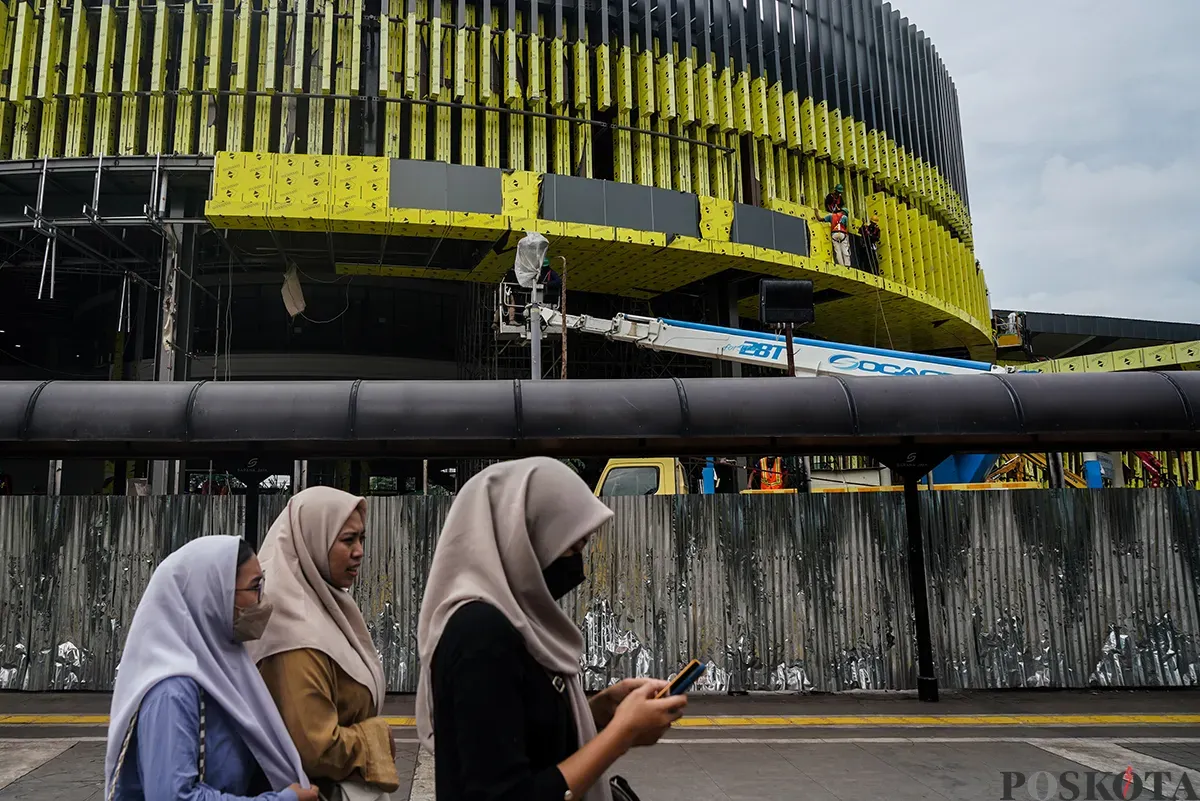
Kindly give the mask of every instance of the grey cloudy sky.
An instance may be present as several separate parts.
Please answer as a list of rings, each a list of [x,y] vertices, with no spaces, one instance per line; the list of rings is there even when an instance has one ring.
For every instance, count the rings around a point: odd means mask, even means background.
[[[893,4],[929,35],[958,86],[977,254],[987,275],[993,307],[1200,322],[1200,47],[1200,0],[1168,0],[1150,5],[1104,0],[893,0]]]

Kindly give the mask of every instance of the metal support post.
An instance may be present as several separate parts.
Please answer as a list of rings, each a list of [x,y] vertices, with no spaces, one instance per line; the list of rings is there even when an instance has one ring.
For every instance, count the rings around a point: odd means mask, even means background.
[[[1046,457],[1048,485],[1050,489],[1061,489],[1065,488],[1065,479],[1063,459],[1061,453],[1047,453]]]
[[[292,483],[291,492],[295,494],[307,488],[308,484],[308,460],[295,460],[293,470]]]
[[[57,498],[61,493],[61,487],[63,464],[62,460],[50,460],[49,465],[47,487],[47,495]]]
[[[567,319],[567,288],[566,267],[567,263],[565,257],[557,257],[561,260],[562,268],[560,279],[560,286],[559,309],[561,324],[561,344],[562,352],[561,379],[567,379],[568,346],[567,329],[566,323]]]
[[[531,298],[529,316],[531,352],[531,379],[536,380],[542,379],[542,338],[540,308],[540,284],[535,284],[531,291]]]
[[[935,673],[927,594],[927,581],[920,510],[920,498],[917,473],[905,471],[903,475],[905,508],[907,524],[907,556],[911,601],[914,613],[914,625],[917,643],[917,683],[919,700],[934,702],[938,700],[938,687]]]
[[[187,357],[192,295],[188,283],[191,279],[192,262],[190,248],[194,243],[194,236],[179,225],[171,224],[163,227],[165,238],[164,258],[160,270],[161,301],[159,342],[155,378],[159,381],[171,381],[187,377],[188,362]],[[175,461],[158,461],[153,463],[151,475],[151,490],[156,494],[173,494],[178,492],[182,463]],[[161,219],[167,210],[169,176],[162,174],[157,181],[154,205]],[[183,213],[182,196],[171,199],[172,217]]]
[[[244,530],[243,537],[252,547],[258,547],[260,521],[259,508],[260,488],[258,482],[252,480],[247,483],[245,498]]]
[[[788,368],[787,377],[795,377],[795,361],[793,335],[794,331],[794,326],[791,322],[786,325],[785,338],[785,344],[787,355],[787,360]]]

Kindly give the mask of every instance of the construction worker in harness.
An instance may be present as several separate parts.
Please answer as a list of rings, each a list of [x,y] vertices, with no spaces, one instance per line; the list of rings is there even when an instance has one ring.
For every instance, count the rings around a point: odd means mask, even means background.
[[[878,224],[879,218],[878,213],[873,213],[868,221],[861,226],[860,234],[868,256],[869,266],[869,271],[875,274],[879,274],[878,247],[881,237],[881,232]]]
[[[850,220],[848,212],[842,209],[826,215],[821,220],[831,223],[831,234],[834,259],[837,264],[844,266],[851,266],[850,245],[848,230]]]
[[[775,456],[773,460],[767,457],[762,457],[759,463],[759,489],[764,490],[780,490],[784,488],[784,475],[779,457]]]
[[[844,188],[840,183],[835,186],[833,191],[827,194],[824,200],[824,207],[827,212],[833,213],[839,211],[845,211],[843,194]]]

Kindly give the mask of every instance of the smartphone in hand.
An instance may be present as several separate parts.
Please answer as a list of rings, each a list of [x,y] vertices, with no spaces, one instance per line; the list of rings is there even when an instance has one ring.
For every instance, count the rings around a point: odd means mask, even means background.
[[[694,659],[681,670],[670,683],[657,694],[656,698],[663,698],[675,695],[684,695],[706,670],[706,665]]]

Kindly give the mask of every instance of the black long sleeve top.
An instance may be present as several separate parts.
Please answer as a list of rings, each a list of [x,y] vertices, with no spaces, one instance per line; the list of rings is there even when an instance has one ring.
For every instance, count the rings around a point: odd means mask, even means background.
[[[554,677],[531,657],[519,633],[497,608],[482,602],[472,602],[457,610],[447,622],[431,663],[432,690],[434,702],[433,725],[436,751],[435,772],[437,801],[562,801],[569,788],[557,765],[577,750],[578,740],[568,696],[556,688]]]

